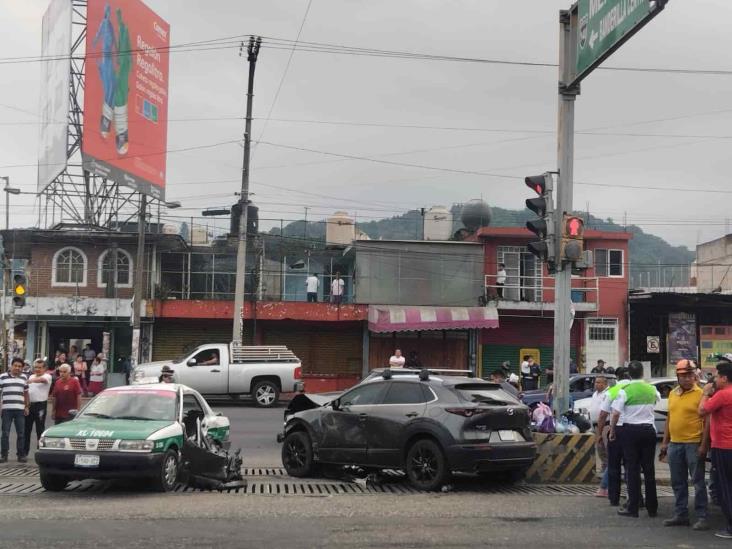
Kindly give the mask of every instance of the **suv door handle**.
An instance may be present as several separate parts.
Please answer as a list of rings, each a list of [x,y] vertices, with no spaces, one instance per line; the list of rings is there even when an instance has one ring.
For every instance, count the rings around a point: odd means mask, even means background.
[[[220,373],[220,370],[218,369],[213,369],[209,371],[212,373]]]
[[[410,412],[406,414],[405,413],[406,417],[407,417],[411,418],[416,417],[419,415],[417,412]]]
[[[360,413],[359,415],[359,419],[361,422],[365,422],[368,416],[368,414],[364,413]]]

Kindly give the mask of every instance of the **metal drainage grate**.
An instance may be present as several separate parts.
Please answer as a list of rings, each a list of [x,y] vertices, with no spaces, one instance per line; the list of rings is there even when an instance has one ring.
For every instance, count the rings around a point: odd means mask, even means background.
[[[0,469],[0,477],[19,477],[34,476],[38,476],[38,468],[34,467],[24,466],[19,466],[15,467],[7,467]]]
[[[242,475],[246,477],[255,476],[286,476],[285,469],[280,467],[247,467],[241,469]]]
[[[392,484],[373,484],[338,482],[323,482],[313,483],[297,482],[258,481],[249,482],[246,486],[222,491],[227,494],[277,496],[323,497],[345,495],[412,495],[423,494],[406,483]],[[451,488],[450,493],[472,493],[514,495],[586,496],[594,495],[596,487],[581,485],[463,485],[459,484]],[[85,480],[71,482],[64,492],[71,493],[104,493],[127,492],[127,488],[120,488],[109,482]],[[0,482],[0,495],[35,495],[45,491],[39,483],[15,482]],[[186,493],[211,492],[206,490],[197,489],[179,484],[174,491],[178,493]],[[666,487],[659,487],[658,492],[659,497],[669,497],[673,495],[672,490]]]

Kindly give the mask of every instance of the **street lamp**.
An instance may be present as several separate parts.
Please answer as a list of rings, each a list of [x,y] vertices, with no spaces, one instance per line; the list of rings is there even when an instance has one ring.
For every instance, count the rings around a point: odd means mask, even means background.
[[[164,205],[169,209],[176,209],[181,207],[181,202],[177,201],[173,201],[169,202],[165,202]]]
[[[10,178],[7,176],[0,176],[0,180],[1,179],[5,180],[5,185],[4,190],[6,194],[6,219],[5,230],[7,231],[9,228],[9,194],[19,195],[22,191],[18,188],[10,188]]]

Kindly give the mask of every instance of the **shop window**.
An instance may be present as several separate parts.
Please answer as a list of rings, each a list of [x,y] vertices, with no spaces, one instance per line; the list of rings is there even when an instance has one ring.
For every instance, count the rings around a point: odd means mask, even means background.
[[[52,267],[52,286],[86,286],[87,278],[87,257],[80,249],[72,247],[66,247],[56,252],[53,258]]]
[[[132,286],[132,257],[127,251],[117,248],[116,275],[116,287],[128,288]],[[112,250],[107,250],[100,256],[99,261],[97,283],[99,287],[107,287],[114,273],[114,254]]]

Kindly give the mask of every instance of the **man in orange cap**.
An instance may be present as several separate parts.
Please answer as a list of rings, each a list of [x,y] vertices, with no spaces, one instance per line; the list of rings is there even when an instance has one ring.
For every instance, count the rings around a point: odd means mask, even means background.
[[[671,476],[671,482],[675,498],[674,516],[664,521],[665,526],[690,526],[688,504],[688,480],[690,476],[695,488],[694,504],[696,517],[693,529],[706,531],[709,527],[707,521],[707,494],[705,480],[705,464],[708,447],[704,419],[698,411],[703,392],[697,382],[697,367],[693,360],[683,359],[676,364],[676,373],[679,384],[668,396],[668,413],[664,438],[660,450],[661,456],[667,455]]]

